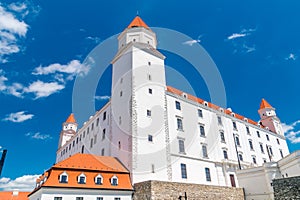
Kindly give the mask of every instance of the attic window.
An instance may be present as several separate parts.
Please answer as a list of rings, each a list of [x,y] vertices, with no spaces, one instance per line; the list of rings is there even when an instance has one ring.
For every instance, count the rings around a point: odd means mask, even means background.
[[[230,114],[232,115],[230,116],[235,117],[235,114],[233,113]]]
[[[208,106],[208,102],[205,101],[204,104],[206,106]]]
[[[82,172],[78,177],[78,183],[81,184],[85,184],[86,182],[86,177]]]
[[[118,185],[118,180],[117,176],[114,175],[111,179],[111,185],[116,186]]]
[[[103,176],[102,178],[101,174],[98,174],[95,178],[95,184],[99,185],[103,184]]]
[[[68,174],[66,172],[62,172],[64,173],[60,174],[59,178],[59,182],[62,183],[68,183]]]

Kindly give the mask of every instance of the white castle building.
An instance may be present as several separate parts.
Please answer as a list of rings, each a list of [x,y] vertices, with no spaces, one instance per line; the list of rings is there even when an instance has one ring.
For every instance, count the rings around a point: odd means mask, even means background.
[[[289,152],[280,121],[273,107],[263,99],[258,110],[261,120],[256,122],[224,108],[215,105],[166,85],[165,67],[164,62],[165,57],[156,48],[157,43],[156,34],[137,16],[119,36],[119,47],[118,52],[112,62],[113,69],[112,78],[112,88],[110,101],[98,111],[78,130],[73,113],[63,125],[58,148],[56,162],[59,162],[77,153],[88,153],[92,154],[117,157],[131,173],[131,178],[133,183],[149,180],[154,180],[228,186],[239,186],[235,175],[237,170],[261,165],[266,162],[277,161],[289,154]]]

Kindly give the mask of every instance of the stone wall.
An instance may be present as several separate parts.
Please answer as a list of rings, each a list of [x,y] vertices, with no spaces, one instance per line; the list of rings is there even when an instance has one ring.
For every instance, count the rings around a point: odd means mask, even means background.
[[[298,177],[283,178],[279,179],[275,179],[273,180],[274,198],[276,200],[283,200],[300,199],[300,176],[296,176]]]
[[[242,188],[225,187],[217,186],[213,186],[196,184],[178,183],[171,182],[153,181],[148,181],[135,184],[134,187],[135,190],[133,198],[135,200],[178,200],[180,196],[184,196],[185,191],[187,194],[187,200],[213,200],[217,199],[228,200],[244,200],[244,192]],[[184,200],[184,198],[181,199]]]

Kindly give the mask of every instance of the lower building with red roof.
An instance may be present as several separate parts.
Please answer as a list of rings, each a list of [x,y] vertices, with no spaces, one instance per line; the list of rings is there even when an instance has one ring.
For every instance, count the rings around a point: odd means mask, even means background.
[[[20,192],[17,190],[13,190],[15,191],[0,191],[0,200],[28,200],[28,197],[27,197],[30,192]]]
[[[36,187],[28,196],[29,200],[104,200],[132,200],[133,189],[130,178],[130,173],[115,157],[98,156],[90,154],[76,154],[54,165],[36,180]]]

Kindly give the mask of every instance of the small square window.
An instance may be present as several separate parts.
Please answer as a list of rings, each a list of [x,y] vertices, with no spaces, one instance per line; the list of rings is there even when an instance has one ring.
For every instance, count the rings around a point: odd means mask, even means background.
[[[112,178],[112,182],[110,183],[114,186],[117,186],[118,184],[118,179],[116,178]]]
[[[147,110],[147,116],[150,117],[151,115],[151,110]]]
[[[180,102],[176,101],[175,102],[176,108],[177,110],[181,110],[181,107]]]

